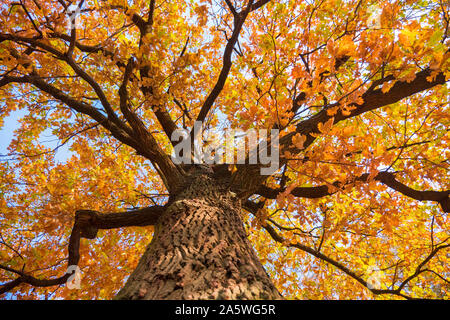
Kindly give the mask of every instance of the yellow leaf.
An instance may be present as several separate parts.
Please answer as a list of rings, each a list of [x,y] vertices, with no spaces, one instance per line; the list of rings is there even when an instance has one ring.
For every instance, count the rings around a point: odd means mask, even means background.
[[[318,130],[322,133],[326,133],[330,131],[332,126],[334,122],[334,117],[333,117],[329,119],[329,120],[324,123],[318,123],[318,127],[317,125]]]
[[[353,37],[349,35],[345,35],[339,43],[338,51],[336,53],[336,57],[341,57],[345,55],[349,56],[353,55],[356,50],[356,46],[352,38]]]
[[[292,143],[299,149],[303,149],[304,147],[304,143],[306,140],[306,136],[298,133],[292,137]]]
[[[385,82],[382,87],[381,91],[384,93],[388,92],[393,86],[396,83],[393,81],[388,81],[390,82]]]
[[[339,107],[337,106],[335,107],[333,107],[327,110],[327,114],[328,116],[332,116],[336,115],[338,110],[339,110]]]
[[[347,126],[349,127],[345,127],[342,132],[344,136],[348,136],[352,134],[353,130],[353,126]]]

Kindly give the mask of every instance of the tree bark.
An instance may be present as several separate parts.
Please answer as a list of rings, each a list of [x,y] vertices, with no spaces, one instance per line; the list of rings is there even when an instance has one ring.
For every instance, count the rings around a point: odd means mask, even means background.
[[[281,296],[264,269],[247,238],[241,217],[241,209],[240,200],[229,189],[226,181],[216,178],[211,174],[203,171],[191,174],[179,192],[157,222],[153,238],[134,271],[130,276],[125,285],[117,294],[116,299],[281,299]]]

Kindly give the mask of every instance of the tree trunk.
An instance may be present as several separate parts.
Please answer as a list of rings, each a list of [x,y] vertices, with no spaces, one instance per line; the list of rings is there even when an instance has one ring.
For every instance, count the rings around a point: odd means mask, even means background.
[[[278,299],[282,298],[264,269],[247,238],[241,217],[241,208],[239,199],[227,187],[227,183],[204,172],[196,172],[190,176],[187,182],[159,219],[151,242],[123,288],[118,293],[115,299]]]

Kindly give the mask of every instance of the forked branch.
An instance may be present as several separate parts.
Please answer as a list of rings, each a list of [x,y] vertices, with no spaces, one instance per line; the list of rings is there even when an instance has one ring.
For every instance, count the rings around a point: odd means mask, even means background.
[[[316,250],[297,242],[291,242],[282,237],[273,227],[266,223],[263,227],[269,234],[273,240],[287,247],[299,249],[312,255],[317,258],[327,262],[340,270],[354,279],[369,290],[375,295],[386,294],[391,294],[400,296],[406,299],[416,299],[403,293],[402,291],[409,282],[414,279],[422,273],[430,271],[429,269],[423,269],[424,265],[430,261],[440,250],[450,247],[450,244],[445,244],[438,246],[433,250],[430,253],[417,267],[414,273],[408,277],[395,289],[378,289],[374,288],[364,279],[341,263],[331,258]]]
[[[197,121],[204,121],[214,103],[221,92],[224,86],[232,65],[231,57],[233,52],[233,49],[238,40],[242,28],[246,18],[250,12],[255,10],[270,1],[259,1],[253,4],[253,0],[250,0],[245,8],[241,12],[237,12],[231,2],[227,0],[227,4],[233,14],[234,20],[234,28],[232,34],[225,47],[222,67],[216,83],[204,102],[200,111],[197,117]]]
[[[109,229],[136,226],[147,226],[156,224],[157,220],[164,210],[165,206],[152,206],[130,211],[117,213],[102,213],[91,210],[78,210],[75,214],[75,220],[69,242],[68,249],[68,267],[73,266],[77,266],[80,258],[79,250],[81,238],[94,239],[97,235],[98,229]],[[49,287],[66,283],[75,272],[75,270],[68,269],[66,273],[60,277],[52,279],[43,279],[37,278],[22,271],[16,270],[7,266],[0,264],[0,269],[19,275],[19,277],[1,286],[0,287],[0,295],[10,291],[21,284],[25,283],[37,287]]]

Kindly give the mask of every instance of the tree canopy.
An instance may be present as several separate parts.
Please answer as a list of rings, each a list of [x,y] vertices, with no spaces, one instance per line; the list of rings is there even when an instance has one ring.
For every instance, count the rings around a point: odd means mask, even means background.
[[[152,236],[153,226],[115,228],[114,213],[133,215],[147,214],[149,220],[166,203],[184,170],[170,159],[173,146],[172,135],[177,128],[192,129],[195,120],[204,122],[206,132],[226,129],[278,129],[280,133],[280,169],[270,177],[256,174],[251,165],[223,165],[232,175],[246,211],[244,219],[249,238],[276,286],[287,299],[357,299],[450,298],[449,234],[450,190],[450,113],[448,87],[450,76],[450,4],[443,0],[304,0],[300,1],[238,0],[173,1],[143,0],[4,0],[0,5],[0,126],[22,109],[22,115],[6,154],[0,155],[0,292],[19,298],[109,299],[115,295],[136,265]],[[74,236],[75,211],[87,209],[105,213],[96,217],[98,232],[94,241]],[[79,266],[82,278],[80,291],[66,287],[68,262]],[[61,146],[69,146],[64,160],[54,158]],[[42,137],[51,135],[58,145],[46,143]],[[156,211],[145,210],[151,205]]]

